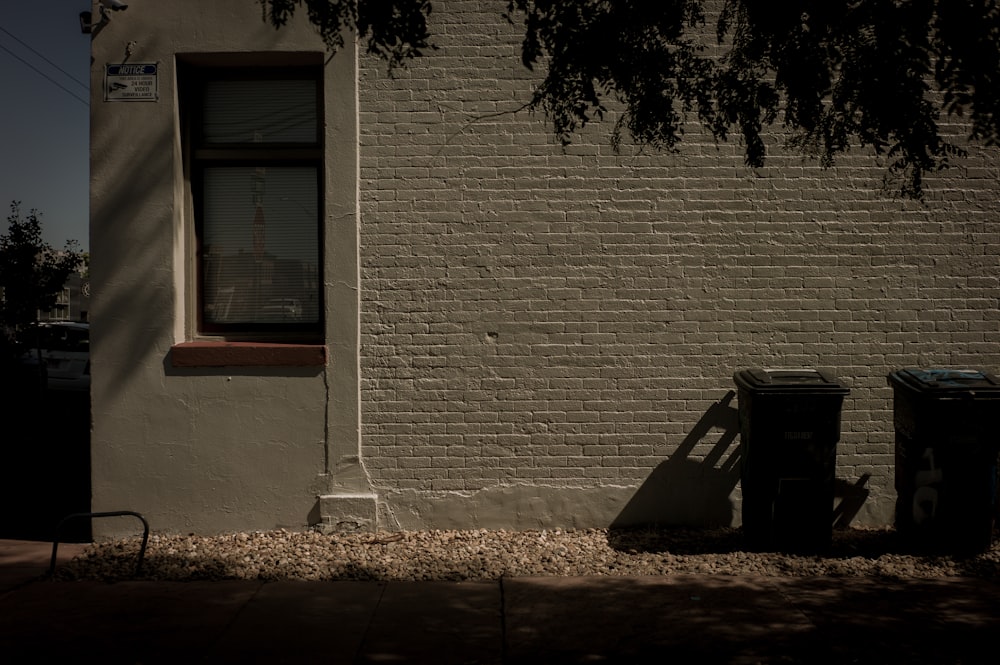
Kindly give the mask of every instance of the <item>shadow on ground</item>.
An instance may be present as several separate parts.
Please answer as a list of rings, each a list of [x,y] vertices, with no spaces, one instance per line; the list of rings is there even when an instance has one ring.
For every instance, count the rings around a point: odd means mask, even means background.
[[[90,393],[37,389],[16,383],[4,383],[0,403],[0,421],[4,432],[0,449],[0,538],[52,541],[59,521],[69,513],[90,512],[91,498],[90,469]],[[62,537],[69,542],[88,542],[91,538],[90,522],[80,521],[67,528]]]

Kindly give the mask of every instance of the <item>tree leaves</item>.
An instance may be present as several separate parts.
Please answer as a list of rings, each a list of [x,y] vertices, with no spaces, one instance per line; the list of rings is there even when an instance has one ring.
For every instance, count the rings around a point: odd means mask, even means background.
[[[889,177],[904,197],[922,198],[924,174],[944,167],[964,150],[941,137],[940,113],[970,114],[973,138],[997,143],[1000,102],[1000,17],[995,0],[723,0],[715,22],[715,48],[707,31],[706,9],[720,4],[697,0],[648,1],[640,0],[509,0],[508,15],[523,14],[526,34],[523,51],[524,64],[534,67],[544,60],[549,69],[535,92],[532,104],[545,112],[563,143],[592,118],[602,116],[608,94],[625,106],[612,140],[619,142],[622,128],[639,144],[671,149],[680,141],[685,120],[696,119],[720,141],[735,133],[742,139],[747,164],[756,168],[766,163],[765,129],[779,123],[790,135],[789,144],[828,167],[853,146],[865,147],[888,158]]]
[[[82,264],[83,256],[76,248],[76,242],[68,241],[64,250],[56,251],[42,239],[41,220],[36,210],[31,210],[27,217],[22,218],[18,202],[11,202],[7,233],[0,235],[0,287],[3,291],[3,296],[0,300],[0,327],[6,328],[7,332],[18,333],[36,322],[38,312],[52,309],[70,274]]]
[[[574,133],[592,120],[604,117],[604,97],[612,96],[623,102],[626,110],[616,126],[615,141],[621,140],[623,130],[636,140],[659,149],[671,149],[678,143],[686,113],[707,114],[711,109],[711,63],[702,53],[704,47],[686,38],[686,30],[705,23],[699,2],[693,0],[587,0],[578,3],[565,0],[511,0],[508,5],[508,20],[518,13],[524,16],[525,37],[521,61],[530,69],[545,60],[545,74],[535,91],[531,105],[542,109],[552,122],[554,132],[565,144],[570,142]]]
[[[523,66],[542,73],[528,107],[544,111],[556,136],[566,145],[589,122],[603,118],[614,99],[622,109],[611,138],[616,147],[626,138],[657,149],[676,149],[688,122],[697,121],[719,141],[737,135],[743,142],[746,164],[755,167],[766,164],[766,129],[780,123],[792,146],[828,167],[853,146],[865,147],[888,159],[888,175],[903,196],[921,198],[925,173],[948,166],[949,158],[965,153],[940,135],[941,115],[967,116],[971,125],[970,138],[992,145],[1000,141],[1000,0],[507,0],[506,19],[524,30],[521,52]],[[332,52],[343,46],[344,30],[356,30],[372,52],[394,68],[419,55],[430,44],[426,21],[432,5],[427,0],[260,0],[267,20],[279,27],[303,4]]]
[[[355,32],[365,42],[368,52],[386,61],[390,69],[404,65],[410,59],[422,55],[422,49],[430,48],[426,19],[432,9],[429,0],[260,0],[264,20],[277,27],[285,26],[299,7],[305,5],[309,20],[319,31],[324,43],[332,54],[343,48],[345,32]]]

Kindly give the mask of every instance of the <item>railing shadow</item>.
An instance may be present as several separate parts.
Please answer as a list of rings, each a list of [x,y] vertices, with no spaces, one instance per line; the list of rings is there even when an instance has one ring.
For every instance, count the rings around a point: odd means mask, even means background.
[[[730,495],[740,479],[740,453],[736,438],[740,431],[738,410],[730,405],[736,393],[730,390],[721,400],[711,405],[674,453],[665,461],[658,465],[612,522],[611,529],[675,526],[720,527],[733,524],[734,508]],[[703,440],[714,431],[722,432],[717,441],[703,459],[695,459],[691,455]]]
[[[872,474],[865,473],[853,484],[843,479],[835,479],[834,484],[835,499],[839,499],[839,503],[835,507],[833,513],[833,529],[845,529],[849,527],[869,496],[870,492],[866,486]]]
[[[746,548],[740,531],[732,526],[736,521],[736,511],[731,495],[740,481],[742,454],[737,437],[740,433],[739,410],[731,405],[735,392],[730,390],[723,398],[712,404],[669,458],[656,467],[612,522],[609,529],[609,541],[614,548],[626,551],[636,549],[656,551],[658,540],[665,550],[688,553],[736,551]],[[832,528],[838,530],[848,529],[870,494],[867,485],[871,474],[864,474],[854,482],[839,478],[834,481],[835,505],[830,516]],[[704,457],[698,458],[692,454],[714,432],[719,432],[719,438]],[[848,553],[857,546],[853,540],[845,548]],[[661,530],[659,539],[651,531]],[[828,553],[836,556],[834,545]]]

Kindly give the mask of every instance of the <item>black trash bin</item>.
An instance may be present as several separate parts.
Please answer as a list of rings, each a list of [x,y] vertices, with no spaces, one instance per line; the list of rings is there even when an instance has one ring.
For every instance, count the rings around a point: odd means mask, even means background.
[[[747,545],[752,549],[818,550],[829,546],[832,536],[836,446],[839,440],[842,403],[849,389],[828,373],[813,369],[773,369],[753,368],[739,371],[733,376],[738,389],[741,432],[741,471],[743,530]]]
[[[983,551],[991,547],[997,489],[997,466],[1000,444],[1000,378],[979,369],[934,369],[901,369],[887,375],[894,394],[893,404],[895,437],[895,487],[897,493],[895,523],[897,531],[912,545],[931,550],[967,553]]]

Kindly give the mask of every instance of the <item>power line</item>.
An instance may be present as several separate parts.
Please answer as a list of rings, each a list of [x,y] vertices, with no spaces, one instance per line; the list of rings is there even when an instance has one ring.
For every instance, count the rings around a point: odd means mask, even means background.
[[[0,30],[26,48],[51,66],[59,71],[82,87],[85,90],[89,91],[89,85],[81,81],[71,74],[63,69],[58,65],[50,60],[44,55],[36,50],[13,34],[1,26],[0,25]]]
[[[39,74],[52,83],[85,105],[89,106],[89,101],[81,97],[58,82],[39,69],[4,46],[0,44],[0,49],[6,52],[13,57]]]

